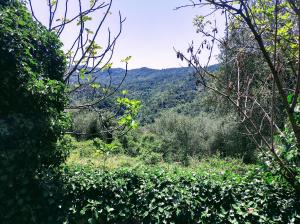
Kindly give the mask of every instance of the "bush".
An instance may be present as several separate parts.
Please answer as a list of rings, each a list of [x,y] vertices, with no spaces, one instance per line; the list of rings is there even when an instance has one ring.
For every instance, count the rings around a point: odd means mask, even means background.
[[[66,182],[65,189],[67,196],[63,208],[69,212],[67,218],[69,223],[176,223],[264,223],[269,224],[278,223],[298,223],[300,219],[300,201],[293,192],[284,186],[273,186],[267,183],[264,177],[256,171],[245,176],[237,176],[219,181],[214,180],[207,176],[201,176],[190,172],[176,173],[166,172],[162,169],[152,168],[133,170],[118,170],[114,172],[108,172],[78,168],[76,169],[66,169],[65,178]]]
[[[117,154],[121,154],[123,153],[123,149],[121,143],[117,140],[115,140],[110,143],[106,143],[101,140],[101,139],[96,138],[93,140],[93,144],[96,149],[96,150],[100,151],[104,154],[110,154],[114,155]]]
[[[163,162],[163,157],[161,153],[151,152],[144,152],[141,156],[141,158],[147,166],[148,165],[155,165],[159,163],[159,162]]]
[[[176,161],[188,165],[190,157],[202,158],[209,155],[213,155],[220,152],[223,157],[227,156],[236,157],[244,157],[246,162],[252,162],[255,160],[254,153],[255,146],[249,142],[247,136],[241,136],[242,129],[232,116],[217,117],[204,113],[196,117],[186,116],[171,112],[169,112],[164,114],[156,121],[152,127],[152,131],[161,139],[162,143],[160,152],[166,161]]]
[[[131,131],[119,137],[119,140],[122,145],[125,154],[131,156],[139,156],[152,152],[157,153],[161,151],[161,142],[159,138],[159,137],[154,134],[146,132],[144,132],[140,130],[131,130]]]
[[[62,134],[69,124],[68,116],[64,112],[64,107],[66,103],[66,98],[64,94],[65,87],[63,79],[66,64],[64,54],[61,49],[62,45],[54,33],[49,32],[46,28],[34,22],[25,6],[14,0],[12,5],[7,0],[5,5],[0,4],[0,69],[1,73],[0,96],[0,186],[0,213],[2,223],[40,223],[55,222],[57,216],[51,214],[57,207],[53,206],[54,199],[48,195],[40,185],[39,178],[39,173],[51,168],[59,166],[67,156],[65,144],[61,142],[57,148],[58,141],[62,138]]]
[[[113,141],[114,135],[113,137],[115,127],[118,125],[117,121],[112,117],[115,117],[111,114],[107,112],[99,114],[99,113],[94,112],[90,111],[88,112],[82,111],[78,111],[80,112],[73,113],[73,126],[72,130],[75,134],[78,140],[84,140],[96,138],[100,138],[101,139],[107,143],[111,143]]]

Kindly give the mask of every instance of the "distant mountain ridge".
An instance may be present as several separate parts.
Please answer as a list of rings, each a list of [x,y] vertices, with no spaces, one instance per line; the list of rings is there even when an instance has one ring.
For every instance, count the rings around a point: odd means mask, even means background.
[[[121,89],[128,89],[130,98],[141,100],[143,106],[140,113],[140,121],[144,124],[154,122],[155,118],[162,112],[170,109],[175,108],[179,105],[189,104],[197,97],[199,92],[197,87],[195,78],[193,77],[194,69],[190,67],[160,69],[159,69],[144,68],[129,70]],[[219,67],[219,65],[214,65],[209,67],[210,72],[216,71]]]
[[[145,67],[140,67],[142,68],[131,69],[127,71],[127,76],[125,80],[125,84],[131,83],[134,81],[148,81],[152,79],[167,79],[171,80],[176,79],[180,79],[187,75],[188,74],[192,74],[195,70],[191,67],[166,68],[164,69],[156,69]],[[112,68],[109,70],[112,78],[113,83],[117,84],[117,83],[121,81],[125,74],[126,70],[122,68]],[[109,80],[108,71],[101,71],[100,69],[96,69],[95,73],[92,75],[95,77],[101,82]],[[219,65],[217,64],[215,65],[209,66],[209,71],[214,71],[218,69]],[[73,83],[77,82],[77,77],[76,75],[71,78],[71,83]]]
[[[129,91],[128,97],[142,101],[142,108],[140,114],[140,119],[141,123],[152,123],[157,116],[162,112],[176,107],[179,105],[190,103],[194,100],[197,95],[196,79],[193,76],[194,69],[190,67],[155,69],[144,67],[136,69],[128,70],[126,78],[119,89]],[[100,83],[109,83],[110,79],[111,79],[113,85],[118,85],[122,80],[126,71],[121,68],[111,68],[108,75],[108,71],[97,71],[95,75]],[[210,72],[218,69],[220,65],[214,65],[209,67]]]

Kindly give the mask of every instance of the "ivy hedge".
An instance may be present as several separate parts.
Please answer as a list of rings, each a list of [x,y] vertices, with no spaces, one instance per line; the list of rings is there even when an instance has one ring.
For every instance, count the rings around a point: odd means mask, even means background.
[[[300,223],[300,198],[285,186],[270,184],[262,177],[254,173],[242,178],[233,178],[221,180],[214,180],[210,177],[186,172],[176,173],[166,172],[162,169],[147,168],[142,170],[121,169],[114,171],[103,171],[84,168],[65,169],[64,178],[64,199],[59,206],[66,211],[67,223],[181,223],[264,223]]]
[[[66,146],[61,140],[70,120],[64,110],[67,101],[63,76],[66,69],[66,61],[64,53],[61,49],[62,44],[54,33],[50,32],[43,26],[34,21],[25,6],[16,0],[0,0],[0,7],[0,135],[0,223],[10,224],[23,223],[55,223],[56,209],[55,202],[51,191],[44,191],[40,179],[40,173],[59,166],[67,156]]]

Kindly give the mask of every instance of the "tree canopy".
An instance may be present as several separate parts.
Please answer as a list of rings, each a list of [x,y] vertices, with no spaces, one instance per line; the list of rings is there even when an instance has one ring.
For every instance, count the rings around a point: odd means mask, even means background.
[[[14,4],[0,5],[0,72],[1,77],[0,92],[0,162],[1,166],[0,173],[0,185],[1,191],[0,195],[1,219],[6,223],[33,223],[35,218],[45,215],[43,222],[47,222],[52,216],[47,217],[51,211],[46,212],[50,205],[48,199],[39,186],[38,177],[39,173],[51,167],[57,167],[65,160],[67,153],[64,147],[59,147],[58,143],[69,124],[69,119],[64,110],[67,100],[65,93],[65,85],[62,78],[66,68],[65,55],[61,49],[62,45],[55,34],[50,32],[43,26],[34,21],[24,5],[15,1]]]

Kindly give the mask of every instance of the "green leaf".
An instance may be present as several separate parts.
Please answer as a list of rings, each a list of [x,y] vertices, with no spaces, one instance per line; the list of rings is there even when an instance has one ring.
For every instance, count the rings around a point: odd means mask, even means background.
[[[128,94],[128,90],[122,90],[122,95],[127,95]]]
[[[98,83],[93,83],[89,85],[94,89],[98,89],[102,86]]]
[[[287,100],[289,104],[291,104],[293,99],[294,94],[290,94],[287,96]]]
[[[87,77],[87,78],[88,83],[91,79],[92,75],[90,73]]]
[[[130,56],[126,57],[126,58],[121,60],[121,62],[129,63],[128,62],[130,59],[131,61],[132,56]]]
[[[105,65],[101,68],[101,72],[102,70],[103,72],[108,70],[112,67],[113,63],[109,63]]]
[[[80,78],[83,82],[85,78],[85,69],[80,69],[79,74],[79,75]]]

